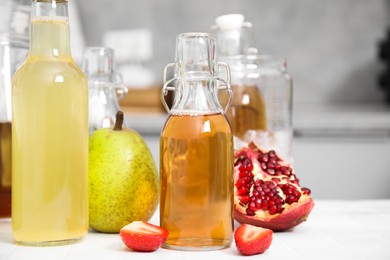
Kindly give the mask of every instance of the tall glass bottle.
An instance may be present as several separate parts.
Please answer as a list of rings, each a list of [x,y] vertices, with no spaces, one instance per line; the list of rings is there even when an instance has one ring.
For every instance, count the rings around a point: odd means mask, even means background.
[[[89,89],[89,133],[90,135],[96,130],[100,128],[111,128],[115,126],[116,114],[120,109],[118,101],[126,95],[128,90],[126,86],[123,85],[118,74],[114,71],[114,49],[103,47],[88,47],[84,49],[83,54],[81,67],[88,81]],[[123,127],[125,127],[125,123],[123,123]]]
[[[161,185],[160,208],[160,224],[170,232],[163,247],[182,250],[208,250],[224,248],[230,245],[233,231],[232,200],[233,141],[230,126],[218,101],[217,91],[218,69],[215,54],[215,39],[208,34],[202,33],[186,33],[178,36],[176,43],[176,63],[168,65],[166,69],[175,66],[175,78],[165,83],[162,93],[163,97],[170,90],[175,90],[175,98],[167,120],[161,134],[160,145],[160,178]],[[175,88],[167,86],[173,81],[177,83]],[[228,91],[231,95],[230,85],[225,82]]]
[[[28,58],[15,74],[13,80],[13,101],[12,154],[12,228],[14,237],[17,243],[36,246],[65,244],[77,241],[83,238],[87,232],[88,226],[87,178],[88,162],[88,91],[87,82],[84,75],[71,57],[70,48],[67,0],[33,0],[32,8],[30,48]]]

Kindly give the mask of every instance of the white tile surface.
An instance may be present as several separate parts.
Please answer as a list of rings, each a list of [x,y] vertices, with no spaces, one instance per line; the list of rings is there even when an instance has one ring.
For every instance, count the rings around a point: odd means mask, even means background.
[[[275,233],[271,247],[263,255],[252,257],[257,259],[259,257],[264,260],[278,260],[282,259],[297,260],[320,260],[324,259],[341,260],[390,260],[390,200],[329,201],[320,201],[316,204],[307,222],[290,231]],[[63,260],[92,259],[96,260],[105,259],[141,259],[145,260],[152,259],[183,259],[187,260],[210,259],[250,259],[237,253],[234,243],[229,249],[207,252],[185,252],[161,249],[151,253],[139,253],[128,250],[122,243],[118,234],[105,234],[90,232],[84,240],[77,244],[66,246],[42,248],[27,247],[15,245],[12,238],[10,220],[0,219],[0,260],[17,260],[22,259],[37,260],[48,259]],[[151,220],[152,223],[158,224],[158,216],[156,213]]]

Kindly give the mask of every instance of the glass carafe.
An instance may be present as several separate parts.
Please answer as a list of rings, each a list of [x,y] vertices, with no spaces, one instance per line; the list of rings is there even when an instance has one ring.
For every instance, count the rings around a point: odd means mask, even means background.
[[[231,243],[233,230],[232,205],[232,197],[233,143],[231,129],[217,97],[217,81],[223,81],[227,92],[232,95],[229,84],[218,76],[219,66],[216,62],[215,51],[215,38],[205,33],[187,33],[178,35],[176,43],[176,63],[166,66],[165,76],[169,67],[174,67],[174,78],[165,82],[162,92],[163,102],[168,111],[169,115],[161,134],[160,145],[160,180],[161,184],[160,209],[160,225],[170,231],[168,238],[163,246],[167,248],[182,250],[210,250],[228,247]],[[173,107],[169,110],[165,102],[164,98],[168,90],[175,90]],[[173,82],[177,83],[175,87],[168,86]]]
[[[90,135],[96,130],[100,128],[110,128],[114,127],[116,114],[120,109],[118,102],[118,100],[127,94],[127,88],[122,83],[119,74],[116,74],[114,70],[114,50],[110,48],[100,47],[89,47],[84,49],[81,66],[87,78],[89,87],[89,133]]]
[[[32,7],[30,45],[29,54],[24,64],[18,69],[13,78],[12,85],[12,228],[15,241],[20,244],[35,246],[60,245],[80,241],[86,234],[88,230],[88,93],[87,80],[79,67],[74,63],[70,51],[68,12],[68,4],[66,0],[33,0]]]
[[[2,0],[0,3],[0,14],[2,21],[0,24],[0,217],[11,217],[11,191],[12,173],[11,169],[12,159],[12,146],[11,142],[12,106],[11,102],[12,96],[12,88],[11,79],[16,70],[26,58],[28,53],[28,33],[31,1],[22,1]]]

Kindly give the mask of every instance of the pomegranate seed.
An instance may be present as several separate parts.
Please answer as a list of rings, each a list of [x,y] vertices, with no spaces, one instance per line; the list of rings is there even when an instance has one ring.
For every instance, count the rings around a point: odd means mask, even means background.
[[[264,171],[265,170],[267,169],[267,165],[265,163],[261,163],[261,167]]]
[[[250,198],[248,197],[250,196],[243,196],[238,199],[243,203],[246,204],[248,203]]]
[[[267,169],[267,172],[272,175],[276,174],[275,173],[275,170],[273,169]]]
[[[246,214],[249,216],[254,216],[255,214],[256,213],[252,210],[248,208],[246,210]]]
[[[305,187],[303,188],[302,189],[303,194],[308,195],[312,194],[311,193],[311,190]]]
[[[286,202],[289,204],[291,204],[295,202],[298,202],[299,199],[294,195],[292,193],[290,196],[289,194],[286,198]]]
[[[239,176],[239,178],[242,178],[247,176],[247,172],[243,171],[240,171]]]
[[[259,179],[258,178],[255,182],[255,186],[261,186],[263,184],[263,180]]]
[[[260,154],[259,161],[262,162],[266,162],[264,163],[268,162],[269,159],[267,154],[262,154],[261,156]]]
[[[271,157],[269,160],[271,163],[276,164],[277,163],[277,159],[275,157]]]
[[[283,169],[283,174],[287,176],[290,176],[291,174],[291,169],[287,168],[284,170]]]
[[[278,163],[276,163],[275,166],[275,170],[280,170],[281,169],[281,165]]]
[[[237,191],[237,195],[241,196],[246,195],[249,193],[248,190],[244,187],[240,187]]]
[[[276,157],[276,154],[274,150],[270,150],[268,153],[268,154],[270,158],[275,157]]]
[[[242,179],[238,179],[236,182],[235,186],[238,188],[240,188],[246,185],[246,181],[245,178],[240,178]]]
[[[254,211],[256,211],[256,203],[254,202],[250,202],[248,206],[248,208]]]
[[[269,161],[266,165],[268,169],[274,169],[275,165],[274,163],[270,162]]]
[[[282,175],[282,171],[278,170],[275,172],[276,177],[277,176],[278,176]]]
[[[269,209],[268,209],[271,215],[277,214],[276,213],[277,207],[274,205],[269,206]]]
[[[273,182],[269,182],[269,183],[268,187],[272,189],[275,188],[276,188],[277,185]]]
[[[280,197],[278,197],[275,201],[277,205],[282,205],[284,202],[284,200]]]

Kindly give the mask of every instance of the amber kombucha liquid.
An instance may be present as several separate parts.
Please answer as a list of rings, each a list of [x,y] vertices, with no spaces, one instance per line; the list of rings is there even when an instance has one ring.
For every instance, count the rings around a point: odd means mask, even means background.
[[[11,177],[12,173],[11,171],[12,157],[11,152],[12,154],[11,145],[11,122],[5,123],[0,123],[0,217],[11,217]]]
[[[265,102],[262,94],[258,86],[254,85],[247,85],[233,84],[232,89],[234,94],[226,115],[229,121],[234,135],[242,139],[245,135],[248,130],[266,130],[266,115]],[[220,95],[221,103],[227,104],[227,97]]]
[[[160,163],[161,173],[161,188],[160,221],[161,226],[169,230],[169,236],[164,247],[185,250],[207,250],[228,247],[231,242],[233,229],[232,200],[233,142],[229,124],[223,114],[214,114],[210,115],[171,115],[168,119],[161,136],[161,159]]]

